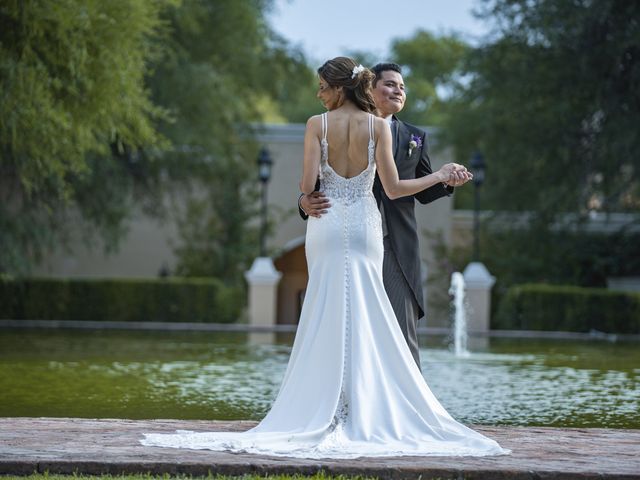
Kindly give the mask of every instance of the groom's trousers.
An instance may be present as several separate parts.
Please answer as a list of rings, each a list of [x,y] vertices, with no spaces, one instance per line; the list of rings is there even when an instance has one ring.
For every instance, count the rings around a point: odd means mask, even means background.
[[[403,334],[413,357],[420,370],[421,368],[420,363],[417,330],[417,326],[419,318],[419,306],[411,289],[399,265],[396,255],[391,248],[389,239],[385,235],[384,240],[383,281],[385,289]]]

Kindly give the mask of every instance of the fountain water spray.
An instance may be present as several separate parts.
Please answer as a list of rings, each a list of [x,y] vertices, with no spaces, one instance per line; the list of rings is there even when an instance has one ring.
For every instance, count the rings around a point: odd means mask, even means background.
[[[454,272],[451,277],[451,282],[449,294],[453,296],[452,304],[454,317],[453,326],[453,347],[455,356],[460,357],[468,356],[469,352],[467,349],[467,311],[465,297],[465,281],[463,275],[459,272]]]

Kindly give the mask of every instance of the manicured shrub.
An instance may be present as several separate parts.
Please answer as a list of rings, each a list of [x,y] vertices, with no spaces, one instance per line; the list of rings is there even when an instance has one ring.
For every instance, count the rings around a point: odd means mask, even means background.
[[[625,333],[640,334],[640,294],[612,291],[606,289],[544,284],[524,284],[511,287],[503,297],[492,322],[492,328],[534,330],[587,332],[594,330],[610,333]]]
[[[32,278],[15,280],[0,279],[0,318],[9,319],[123,321],[198,322],[232,323],[239,319],[246,295],[239,289],[227,286],[217,279],[193,278],[149,279],[77,279]]]

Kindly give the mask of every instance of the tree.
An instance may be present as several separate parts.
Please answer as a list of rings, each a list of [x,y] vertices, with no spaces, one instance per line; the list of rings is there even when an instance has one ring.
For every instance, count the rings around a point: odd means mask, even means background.
[[[281,115],[274,105],[295,106],[300,91],[312,79],[303,55],[290,47],[269,28],[264,15],[271,5],[271,1],[255,0],[239,2],[232,0],[185,0],[180,6],[169,10],[167,17],[171,32],[168,55],[156,64],[154,74],[149,81],[154,100],[171,111],[171,121],[160,122],[160,130],[175,146],[155,160],[169,179],[166,191],[173,190],[176,207],[175,214],[180,228],[179,241],[175,251],[178,257],[177,274],[192,276],[215,276],[235,285],[242,285],[244,272],[258,251],[257,233],[252,222],[256,217],[257,171],[256,161],[258,150],[255,125],[269,115],[277,117]]]
[[[471,47],[456,35],[437,36],[425,30],[419,30],[411,38],[395,40],[392,45],[392,59],[404,67],[404,76],[407,89],[407,103],[402,113],[403,119],[418,125],[442,126],[449,114],[449,99],[462,80],[462,67]]]
[[[49,2],[16,0],[4,2],[0,8],[0,229],[0,272],[24,272],[54,241],[66,239],[73,222],[85,221],[89,231],[102,230],[106,237],[117,237],[126,197],[102,204],[105,196],[123,192],[119,187],[124,183],[135,182],[130,161],[137,149],[164,146],[163,140],[153,123],[166,115],[164,110],[153,103],[144,82],[148,62],[158,55],[158,41],[166,30],[160,17],[169,0],[142,2],[131,0],[114,0],[109,2],[64,0]]]
[[[640,9],[639,3],[619,0],[585,0],[570,2],[559,0],[485,0],[481,15],[492,19],[498,27],[493,41],[475,50],[470,57],[467,70],[471,81],[456,100],[448,126],[460,160],[465,161],[476,148],[483,151],[491,169],[484,190],[487,205],[509,210],[534,212],[538,227],[547,227],[567,212],[578,213],[583,220],[590,211],[618,211],[637,212],[640,208],[640,185],[638,181],[640,137],[636,134],[636,125],[640,124]]]
[[[596,286],[605,286],[607,276],[639,274],[638,263],[630,261],[637,238],[637,214],[618,231],[608,235],[591,234],[585,228],[587,220],[592,213],[626,212],[638,214],[640,207],[639,157],[640,139],[636,133],[640,116],[640,3],[615,0],[582,0],[569,2],[561,0],[484,0],[480,15],[495,24],[496,28],[487,42],[469,52],[464,69],[468,83],[459,85],[449,104],[449,113],[443,131],[445,138],[454,146],[458,162],[466,163],[474,151],[481,150],[488,162],[488,173],[482,190],[483,207],[498,214],[486,224],[483,234],[483,259],[499,279],[498,290],[523,281],[538,281]],[[471,189],[464,189],[455,196],[457,205],[471,206]],[[520,219],[509,226],[509,219]]]
[[[90,244],[100,239],[107,249],[114,249],[126,230],[127,220],[137,208],[159,216],[173,215],[184,228],[177,252],[182,261],[179,270],[182,274],[218,276],[238,283],[244,263],[256,248],[250,227],[254,206],[252,194],[257,148],[253,126],[266,117],[277,117],[281,114],[272,106],[281,101],[292,103],[312,77],[301,53],[292,49],[268,27],[265,17],[272,0],[183,0],[118,0],[102,2],[90,0],[4,2],[0,9],[0,169],[0,272],[25,273],[51,246],[64,244],[79,227]],[[198,223],[188,223],[198,209],[203,216]],[[206,238],[210,243],[205,249],[196,239]],[[219,226],[209,231],[205,225]],[[216,259],[206,258],[213,251]]]

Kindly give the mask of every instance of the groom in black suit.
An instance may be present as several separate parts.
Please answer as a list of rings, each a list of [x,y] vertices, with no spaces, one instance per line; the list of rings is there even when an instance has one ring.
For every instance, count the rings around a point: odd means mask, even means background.
[[[417,332],[418,319],[425,315],[421,281],[418,235],[414,209],[416,200],[424,205],[453,192],[453,186],[464,185],[471,177],[465,169],[455,173],[446,184],[437,184],[415,195],[391,200],[385,194],[380,179],[376,176],[373,191],[382,214],[384,242],[383,279],[386,290],[402,331],[416,363],[420,366]],[[373,95],[379,115],[389,121],[392,132],[394,158],[400,179],[418,178],[433,173],[428,155],[426,132],[394,117],[403,108],[406,97],[400,66],[393,63],[381,63],[372,68],[375,78],[373,88]],[[320,217],[330,206],[326,198],[319,191],[308,195],[301,195],[299,199],[300,214],[305,219],[310,215]]]

